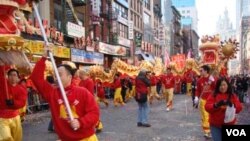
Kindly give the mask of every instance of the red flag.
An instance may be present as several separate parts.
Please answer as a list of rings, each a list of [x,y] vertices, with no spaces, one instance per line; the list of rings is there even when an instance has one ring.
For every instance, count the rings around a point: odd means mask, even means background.
[[[187,58],[192,58],[192,56],[191,49],[189,49],[187,56]]]
[[[170,58],[168,53],[166,49],[165,56],[165,66],[167,67],[168,66],[170,62]]]

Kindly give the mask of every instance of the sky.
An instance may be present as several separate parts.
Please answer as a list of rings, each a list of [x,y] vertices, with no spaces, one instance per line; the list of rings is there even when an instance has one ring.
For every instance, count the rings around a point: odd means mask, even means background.
[[[214,35],[216,31],[216,23],[220,15],[222,16],[224,13],[226,7],[228,9],[230,21],[233,23],[233,27],[235,28],[236,14],[236,0],[196,0],[196,5],[198,12],[198,33],[201,38],[204,35]]]

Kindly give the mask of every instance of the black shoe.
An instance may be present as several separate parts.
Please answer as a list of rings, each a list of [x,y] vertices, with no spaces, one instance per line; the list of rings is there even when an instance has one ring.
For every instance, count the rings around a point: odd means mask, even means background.
[[[102,132],[102,129],[96,129],[96,133],[98,134],[98,133]]]
[[[151,127],[151,125],[147,123],[141,125],[144,127]]]
[[[142,127],[144,125],[140,122],[138,122],[137,125],[138,127]]]
[[[49,132],[52,133],[54,132],[54,129],[48,129]]]

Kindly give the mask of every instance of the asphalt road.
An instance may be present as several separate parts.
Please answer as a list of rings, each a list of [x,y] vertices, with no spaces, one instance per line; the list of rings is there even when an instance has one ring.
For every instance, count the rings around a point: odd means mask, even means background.
[[[125,106],[121,107],[114,107],[112,101],[109,101],[111,106],[107,107],[100,105],[102,114],[101,117],[104,126],[104,130],[98,134],[99,141],[204,141],[204,139],[201,127],[199,114],[198,110],[192,107],[191,97],[184,95],[175,95],[174,100],[174,109],[168,113],[165,109],[165,101],[156,101],[150,106],[149,121],[152,126],[149,128],[137,127],[137,103],[133,100],[129,101]],[[23,123],[24,141],[53,141],[57,140],[57,135],[54,133],[47,132],[47,128],[50,117],[50,113],[47,111],[29,115],[25,118],[28,119]],[[239,124],[250,124],[249,113],[246,108],[239,114]]]

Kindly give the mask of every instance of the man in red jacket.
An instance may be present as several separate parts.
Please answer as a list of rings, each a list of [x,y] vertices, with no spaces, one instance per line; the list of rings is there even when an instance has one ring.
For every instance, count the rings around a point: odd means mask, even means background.
[[[95,94],[94,96],[94,90],[95,86],[94,85],[94,81],[90,78],[88,73],[87,72],[83,70],[79,70],[79,76],[81,80],[79,84],[80,87],[83,87],[87,89],[96,99],[97,102],[97,98]],[[103,125],[101,121],[99,120],[96,126],[96,131],[97,133],[102,131],[103,129]]]
[[[19,79],[19,72],[15,69],[10,69],[7,74],[8,76],[8,80],[5,79],[6,74],[5,73],[5,68],[4,64],[0,59],[0,112],[0,141],[7,140],[22,141],[22,130],[20,118],[19,113],[19,109],[25,106],[27,97],[27,91],[24,87],[19,84],[18,85]]]
[[[195,95],[194,103],[197,104],[199,103],[199,107],[202,124],[202,126],[204,133],[204,137],[209,138],[211,138],[209,122],[209,115],[205,109],[205,106],[207,99],[211,93],[213,93],[215,86],[215,80],[213,76],[209,74],[210,70],[210,67],[206,65],[203,65],[201,68],[201,77],[197,82],[197,87]]]
[[[79,76],[81,80],[79,84],[80,87],[83,87],[87,89],[90,93],[94,95],[94,82],[89,76],[87,72],[83,70],[80,70],[79,72]]]
[[[64,64],[58,67],[58,71],[71,109],[72,114],[74,118],[73,120],[69,120],[68,114],[59,88],[54,87],[44,80],[45,62],[47,57],[47,53],[45,52],[42,58],[37,62],[33,71],[30,77],[37,89],[43,97],[49,103],[51,110],[53,123],[54,123],[55,130],[59,137],[63,141],[79,141],[77,140],[85,141],[89,140],[94,141],[98,140],[95,134],[95,130],[94,129],[99,119],[100,112],[96,102],[93,95],[88,91],[84,88],[79,87],[72,85],[72,79],[74,75],[74,70],[68,65]]]
[[[163,90],[163,94],[165,95],[166,101],[166,111],[170,111],[173,107],[173,92],[175,83],[175,79],[171,71],[171,68],[167,68],[167,74],[164,74],[161,79],[162,79],[163,87],[164,85]]]

